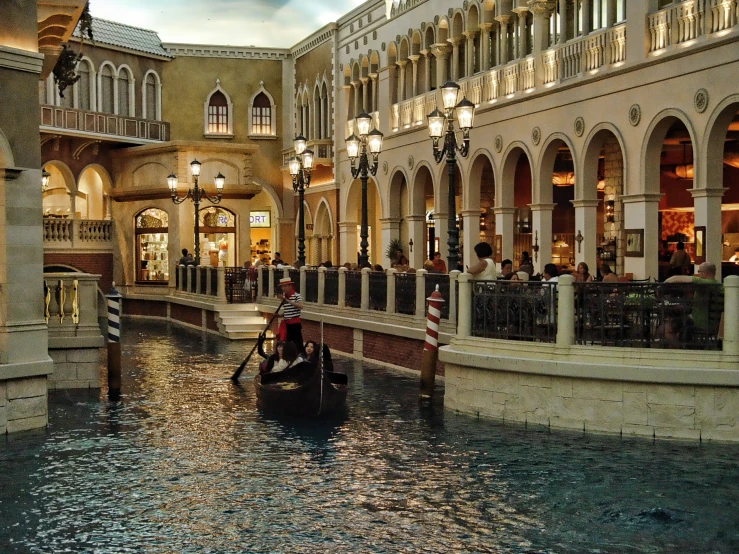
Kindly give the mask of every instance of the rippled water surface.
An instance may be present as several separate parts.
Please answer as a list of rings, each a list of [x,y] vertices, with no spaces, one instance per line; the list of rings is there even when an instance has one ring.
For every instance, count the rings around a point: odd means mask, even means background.
[[[339,420],[301,421],[266,418],[256,410],[252,380],[256,359],[237,388],[227,379],[251,346],[159,324],[125,322],[123,335],[124,395],[120,404],[108,403],[103,393],[62,393],[51,394],[49,430],[0,437],[0,552],[524,552],[739,552],[739,447],[732,445],[662,442],[557,432],[480,420],[442,411],[442,387],[431,410],[418,408],[418,378],[338,359],[336,364],[350,375],[349,415]]]

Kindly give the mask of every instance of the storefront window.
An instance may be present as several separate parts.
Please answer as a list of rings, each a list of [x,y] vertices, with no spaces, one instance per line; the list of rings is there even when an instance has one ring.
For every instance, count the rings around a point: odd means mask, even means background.
[[[161,209],[150,208],[138,214],[135,220],[136,249],[137,255],[136,282],[157,283],[168,283],[169,279],[168,248],[168,214]]]
[[[232,212],[220,207],[209,207],[199,211],[200,221],[200,265],[210,265],[216,267],[220,264],[230,268],[236,266],[236,257],[235,230],[236,232],[235,216]]]

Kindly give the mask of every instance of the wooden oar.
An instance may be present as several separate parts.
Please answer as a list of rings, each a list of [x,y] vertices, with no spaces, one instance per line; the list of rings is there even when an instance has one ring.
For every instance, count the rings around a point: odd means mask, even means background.
[[[231,378],[232,381],[237,382],[246,365],[256,349],[259,343],[259,339],[255,344],[252,349],[234,373]],[[284,298],[270,319],[260,336],[266,333],[275,318],[278,314],[280,309],[285,302]]]

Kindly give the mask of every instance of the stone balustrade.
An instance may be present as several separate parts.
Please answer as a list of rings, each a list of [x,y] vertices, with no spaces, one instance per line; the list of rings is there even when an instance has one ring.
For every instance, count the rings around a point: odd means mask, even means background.
[[[43,241],[45,250],[72,249],[79,246],[88,249],[107,251],[113,251],[114,224],[112,220],[84,220],[67,218],[43,217]]]

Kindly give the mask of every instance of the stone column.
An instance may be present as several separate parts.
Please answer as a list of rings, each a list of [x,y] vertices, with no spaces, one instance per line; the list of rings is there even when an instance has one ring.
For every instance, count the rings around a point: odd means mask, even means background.
[[[658,278],[658,245],[659,241],[658,228],[658,206],[662,193],[626,195],[621,197],[624,207],[624,229],[643,229],[643,257],[625,257],[624,272],[632,273],[635,279]]]
[[[378,102],[377,104],[378,92],[377,88],[378,82],[378,74],[370,74],[369,77],[372,84],[371,91],[372,89],[371,102],[371,113],[378,111]],[[326,133],[327,138],[328,136],[328,129]]]
[[[481,71],[487,71],[491,66],[491,62],[489,58],[490,46],[490,30],[493,24],[489,23],[479,23],[480,34],[480,65]]]
[[[338,297],[337,308],[345,308],[346,286],[346,274],[348,270],[343,266],[338,269]]]
[[[396,302],[395,301],[395,293],[396,289],[395,284],[395,278],[396,270],[393,268],[391,268],[386,271],[387,277],[387,287],[386,310],[386,314],[394,314]]]
[[[418,96],[418,61],[420,57],[419,55],[413,55],[408,57],[412,64],[412,97]]]
[[[369,311],[369,275],[372,270],[366,267],[361,269],[361,286],[360,305],[360,309],[365,311]]]
[[[539,249],[538,256],[532,255],[535,259],[534,264],[535,272],[541,272],[545,264],[552,262],[552,215],[555,204],[545,204],[530,204],[532,215],[532,229],[534,237],[538,237],[538,241]]]
[[[381,237],[382,245],[388,245],[391,240],[396,239],[400,237],[400,218],[385,218],[380,220],[381,226]],[[386,260],[383,250],[382,255],[382,260]],[[410,253],[409,255],[409,262],[410,260]]]
[[[323,305],[325,302],[325,276],[327,268],[322,266],[318,268],[318,296],[317,301],[318,305]]]
[[[448,247],[447,243],[448,235],[448,214],[444,213],[438,213],[434,212],[433,216],[436,236],[439,240],[439,251],[443,260],[446,260],[448,256]],[[454,268],[446,268],[449,270],[456,269]]]
[[[515,217],[516,209],[511,207],[497,207],[493,209],[495,216],[495,229],[496,235],[502,235],[502,259],[509,259],[514,260]]]
[[[724,355],[739,356],[739,312],[736,308],[739,304],[739,276],[729,276],[724,281],[724,328],[723,349]]]
[[[445,84],[448,71],[447,69],[446,54],[448,50],[448,46],[443,44],[434,44],[432,47],[432,53],[436,59],[437,69],[437,81],[435,85],[437,89],[442,87]]]
[[[558,39],[558,43],[561,47],[563,45],[567,42],[568,14],[568,0],[559,0],[559,11],[560,29],[560,33]]]
[[[721,188],[696,188],[690,189],[694,202],[694,226],[704,226],[706,230],[703,256],[705,260],[716,264],[717,280],[721,277],[722,244],[722,218],[721,209],[723,193],[728,189]]]
[[[448,39],[448,41],[451,45],[452,49],[452,59],[451,76],[451,80],[456,81],[460,80],[459,55],[459,49],[460,37],[457,37]]]
[[[414,243],[414,248],[413,252],[409,252],[409,263],[412,267],[421,268],[425,257],[426,231],[426,224],[425,215],[410,215],[405,218],[408,223],[408,231],[409,239],[412,239]]]
[[[475,74],[474,65],[475,51],[474,44],[474,40],[478,33],[478,31],[468,31],[464,33],[466,40],[465,56],[466,67],[465,76],[471,76]]]
[[[426,297],[425,290],[425,283],[427,271],[423,269],[416,270],[416,312],[415,316],[418,318],[424,319],[426,314],[425,307],[425,301]]]
[[[349,115],[349,119],[351,119],[361,112],[360,105],[360,93],[361,81],[353,81],[351,84],[353,88],[353,94],[352,94],[354,102],[352,107],[353,109],[353,115],[351,112]],[[306,134],[306,138],[308,138]]]
[[[509,24],[512,19],[512,15],[501,15],[495,18],[500,24],[500,37],[499,46],[500,56],[499,60],[501,65],[507,64],[510,60],[508,46]]]
[[[399,103],[403,102],[406,98],[406,86],[405,67],[409,60],[400,60],[396,63],[399,68],[398,91],[398,101]],[[400,117],[402,119],[402,113]]]
[[[521,59],[527,56],[526,40],[526,20],[528,9],[524,7],[514,9],[514,11],[517,15],[517,58]]]
[[[461,273],[458,278],[459,287],[458,312],[459,318],[457,324],[457,338],[463,339],[471,336],[472,298],[472,286],[470,281],[471,277],[469,273]]]
[[[460,212],[460,216],[462,219],[462,243],[464,247],[462,254],[462,260],[463,267],[467,267],[473,263],[477,260],[473,250],[474,246],[480,241],[480,210],[465,210]],[[449,271],[454,268],[448,268]]]
[[[544,83],[544,70],[541,61],[541,54],[545,51],[549,49],[549,28],[548,21],[556,2],[552,0],[529,0],[528,5],[530,10],[534,15],[534,35],[533,54],[537,62],[535,65],[535,87],[541,87]],[[646,15],[641,19],[642,31]],[[633,2],[628,3],[633,5]],[[642,43],[641,48],[644,48]]]
[[[357,238],[358,234],[357,229],[357,224],[355,221],[339,222],[339,231],[340,235],[339,239],[340,249],[339,265],[345,263],[345,262],[356,263],[357,258],[358,244]]]
[[[575,336],[574,321],[575,316],[574,311],[574,277],[571,275],[563,275],[559,277],[557,287],[557,324],[556,345],[559,347],[568,347],[573,345]]]
[[[598,200],[573,200],[572,203],[575,208],[575,235],[579,231],[584,238],[580,245],[573,245],[575,255],[576,265],[584,261],[588,266],[591,273],[595,274],[598,266],[597,253],[597,248],[598,238],[596,233],[597,225],[597,207],[600,201]]]
[[[360,79],[362,90],[362,111],[369,113],[371,113],[371,109],[369,105],[368,90],[367,84],[369,80],[368,76]]]

